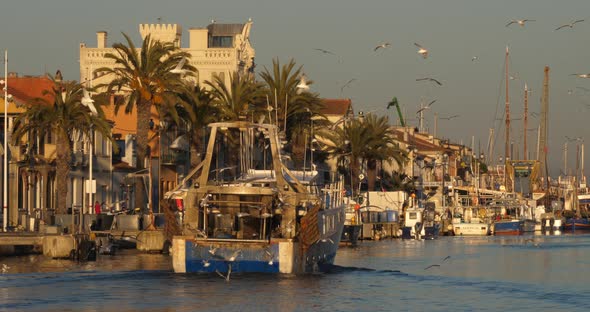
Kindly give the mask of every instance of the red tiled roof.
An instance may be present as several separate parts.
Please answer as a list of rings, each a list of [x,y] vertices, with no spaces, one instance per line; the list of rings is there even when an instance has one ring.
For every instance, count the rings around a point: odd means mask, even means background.
[[[25,103],[30,101],[35,98],[44,98],[51,101],[51,96],[47,95],[43,95],[44,90],[51,90],[53,84],[52,80],[45,76],[28,76],[24,77],[8,77],[8,93],[12,95],[16,100]]]
[[[327,115],[335,115],[344,116],[349,110],[352,104],[351,99],[322,99],[322,104],[323,102],[324,107],[321,112],[322,114]]]

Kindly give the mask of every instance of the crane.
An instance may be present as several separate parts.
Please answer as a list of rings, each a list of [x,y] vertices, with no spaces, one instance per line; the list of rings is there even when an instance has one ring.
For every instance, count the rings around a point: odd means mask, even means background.
[[[397,98],[398,97],[393,97],[392,101],[388,103],[387,108],[388,110],[391,106],[395,106],[399,117],[401,126],[404,127],[406,126],[401,111]]]

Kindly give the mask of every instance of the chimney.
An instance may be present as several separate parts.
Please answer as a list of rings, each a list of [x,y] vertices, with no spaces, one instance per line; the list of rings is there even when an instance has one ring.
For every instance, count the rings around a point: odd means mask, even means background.
[[[97,34],[97,48],[105,48],[107,44],[107,32],[105,31],[98,31]]]

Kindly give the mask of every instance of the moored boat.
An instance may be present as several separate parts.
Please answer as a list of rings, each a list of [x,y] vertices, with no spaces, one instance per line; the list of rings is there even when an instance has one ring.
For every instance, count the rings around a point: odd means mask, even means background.
[[[590,221],[588,218],[576,217],[566,219],[564,227],[564,231],[569,232],[574,232],[579,231],[590,232]]]
[[[281,162],[280,145],[276,126],[246,122],[226,122],[209,124],[210,132],[205,159],[183,180],[182,188],[178,188],[169,194],[171,204],[177,203],[181,198],[183,235],[173,237],[172,250],[173,267],[175,272],[215,272],[228,274],[234,272],[301,273],[321,271],[333,263],[341,237],[345,218],[341,183],[319,183],[317,172],[291,171]]]
[[[453,218],[453,222],[452,224],[454,235],[461,236],[486,236],[491,234],[490,226],[490,222],[487,213],[487,209],[484,207],[471,206],[462,207],[463,212],[459,218]]]

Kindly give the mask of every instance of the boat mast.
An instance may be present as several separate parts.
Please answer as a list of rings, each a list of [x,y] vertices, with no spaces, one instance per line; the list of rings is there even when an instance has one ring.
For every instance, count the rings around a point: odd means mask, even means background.
[[[528,160],[527,147],[527,137],[528,117],[528,88],[526,83],[525,82],[524,95],[524,127],[523,131],[524,139],[523,146],[524,144],[524,161]]]
[[[505,141],[505,162],[510,158],[510,121],[509,98],[509,79],[508,64],[509,50],[507,45],[505,56],[505,81],[506,85],[505,104],[505,113],[506,117],[505,122],[505,128],[506,126],[505,132],[506,136]]]
[[[540,127],[538,152],[540,165],[544,170],[544,174],[546,191],[548,192],[549,188],[549,179],[547,163],[548,145],[547,147],[548,133],[548,118],[549,82],[549,66],[545,66],[544,73],[543,91],[541,101],[541,118]]]

